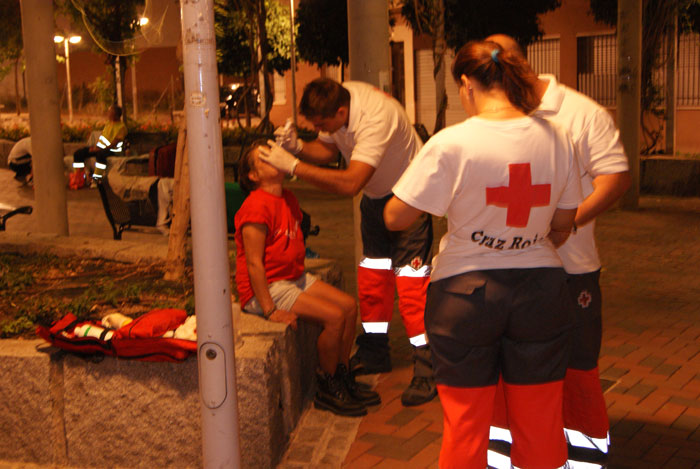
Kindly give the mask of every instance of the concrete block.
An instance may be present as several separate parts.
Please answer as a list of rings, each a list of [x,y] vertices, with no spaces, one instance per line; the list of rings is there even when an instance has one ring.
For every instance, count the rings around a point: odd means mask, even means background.
[[[0,460],[31,461],[47,464],[53,460],[52,408],[55,404],[51,386],[52,382],[51,361],[49,354],[37,351],[37,346],[42,346],[46,343],[41,340],[1,340],[0,345],[0,396]]]
[[[64,406],[65,433],[68,464],[81,467],[113,468],[118,467],[161,467],[184,468],[201,467],[201,437],[197,361],[191,358],[182,363],[155,363],[121,360],[108,357],[98,362],[67,354],[63,360],[65,393]]]

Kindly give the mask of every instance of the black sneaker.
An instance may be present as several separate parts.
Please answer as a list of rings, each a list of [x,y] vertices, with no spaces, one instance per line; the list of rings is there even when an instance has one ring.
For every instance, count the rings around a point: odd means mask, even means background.
[[[404,406],[417,406],[429,402],[437,396],[437,390],[434,379],[430,377],[414,376],[409,386],[402,394],[401,401]]]
[[[382,333],[365,333],[360,335],[355,339],[358,346],[356,353],[351,357],[349,365],[350,371],[355,375],[371,374],[389,372],[392,370],[391,360],[389,353],[388,334]]]
[[[372,390],[368,389],[366,385],[362,386],[355,380],[355,376],[349,372],[345,365],[339,364],[336,371],[336,377],[342,381],[348,393],[351,397],[367,406],[378,405],[382,402],[379,394]]]
[[[338,415],[347,416],[362,416],[367,414],[367,410],[364,404],[352,398],[349,394],[344,384],[338,379],[326,373],[322,374],[317,374],[317,382],[318,388],[315,396],[314,403],[315,408],[330,411]]]

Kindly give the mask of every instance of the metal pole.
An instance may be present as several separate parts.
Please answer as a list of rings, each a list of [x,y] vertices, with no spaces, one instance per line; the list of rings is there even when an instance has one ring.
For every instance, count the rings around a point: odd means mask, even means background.
[[[203,463],[205,468],[240,468],[240,453],[229,264],[227,242],[222,145],[219,115],[213,5],[213,0],[180,1],[181,9],[187,133],[187,147],[190,159],[192,241],[198,344],[199,385],[201,400]]]
[[[120,56],[115,56],[115,83],[117,98],[117,105],[123,109],[122,88],[121,76],[120,65]]]
[[[24,50],[26,61],[26,78],[28,93],[30,126],[32,137],[32,160],[35,188],[35,212],[36,227],[39,232],[68,236],[68,224],[66,194],[63,163],[63,149],[60,125],[59,93],[57,83],[57,71],[53,36],[54,26],[53,3],[45,0],[21,0],[21,15]]]
[[[132,92],[133,118],[136,119],[138,115],[138,106],[137,93],[136,72],[135,67],[136,63],[136,59],[135,55],[132,59],[131,69],[132,87]]]
[[[290,0],[290,13],[291,29],[290,33],[291,39],[291,72],[292,88],[291,92],[292,98],[292,110],[294,127],[297,127],[297,115],[296,92],[296,81],[295,76],[296,70],[295,32],[294,9],[294,0]]]
[[[64,41],[65,48],[66,66],[67,90],[67,95],[69,115],[69,122],[72,123],[73,119],[72,93],[71,85],[70,66],[69,45],[69,41],[67,37]]]
[[[632,183],[630,188],[621,199],[621,208],[638,208],[640,190],[639,169],[639,161],[640,145],[639,140],[641,108],[641,66],[642,40],[641,36],[642,26],[642,2],[638,0],[618,0],[617,40],[618,46],[618,66],[617,117],[621,140],[629,161],[629,166]]]

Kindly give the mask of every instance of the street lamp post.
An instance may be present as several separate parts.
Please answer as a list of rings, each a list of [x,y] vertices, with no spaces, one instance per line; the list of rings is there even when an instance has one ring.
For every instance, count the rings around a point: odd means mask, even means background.
[[[72,122],[73,118],[72,95],[70,71],[70,66],[69,43],[76,44],[82,40],[81,36],[74,35],[69,37],[64,37],[60,35],[54,35],[54,42],[57,44],[63,43],[64,47],[66,63],[66,74],[67,96],[69,115],[69,122]]]

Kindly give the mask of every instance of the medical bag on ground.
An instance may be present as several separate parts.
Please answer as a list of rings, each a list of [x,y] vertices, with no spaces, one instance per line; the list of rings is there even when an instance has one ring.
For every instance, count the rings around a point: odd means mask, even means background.
[[[163,337],[184,324],[188,317],[186,311],[178,309],[154,309],[118,329],[110,329],[103,327],[99,321],[90,321],[80,320],[70,313],[53,323],[51,327],[38,326],[36,331],[38,335],[58,348],[72,352],[88,355],[100,354],[143,361],[163,361],[178,362],[183,361],[191,354],[197,351],[197,341],[168,337]]]

